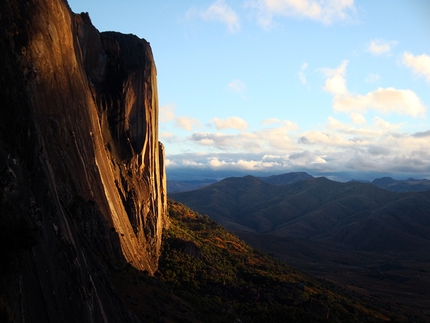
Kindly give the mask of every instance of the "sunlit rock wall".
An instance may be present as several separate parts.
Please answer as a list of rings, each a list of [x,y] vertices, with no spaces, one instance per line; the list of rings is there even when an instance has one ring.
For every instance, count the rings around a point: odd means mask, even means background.
[[[91,23],[87,13],[74,16],[80,49],[93,99],[96,103],[103,153],[107,155],[109,164],[104,166],[106,159],[96,159],[99,168],[108,167],[113,178],[105,177],[103,171],[101,177],[110,208],[122,217],[113,216],[114,224],[125,243],[124,254],[137,268],[144,268],[152,272],[156,269],[161,239],[162,230],[165,225],[166,203],[165,178],[163,149],[158,140],[158,101],[156,74],[156,68],[149,43],[133,35],[128,35],[112,32],[99,33]],[[143,245],[145,250],[135,250]]]
[[[5,0],[0,4],[1,48],[2,59],[1,66],[0,164],[3,176],[1,184],[6,205],[17,217],[29,222],[37,235],[37,244],[19,256],[21,265],[5,288],[9,304],[17,322],[132,322],[136,320],[121,303],[107,278],[106,269],[111,266],[119,269],[126,264],[153,274],[157,268],[162,230],[167,225],[166,204],[166,185],[163,147],[158,141],[158,112],[156,70],[149,43],[135,36],[109,32],[100,34],[92,24],[87,14],[76,15],[71,12],[66,2],[61,0]]]

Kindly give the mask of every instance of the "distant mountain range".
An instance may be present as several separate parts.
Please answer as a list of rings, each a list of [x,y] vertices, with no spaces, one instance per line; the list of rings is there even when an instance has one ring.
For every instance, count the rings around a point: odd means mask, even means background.
[[[323,177],[315,178],[305,173],[291,173],[267,178],[259,178],[251,176],[228,178],[193,191],[169,194],[170,198],[182,203],[201,213],[206,214],[229,230],[233,231],[248,243],[312,273],[345,284],[351,284],[352,290],[358,286],[386,295],[399,294],[399,301],[408,302],[419,308],[428,308],[430,279],[430,191],[416,192],[397,192],[391,191],[427,185],[427,180],[396,181],[388,178],[376,180],[371,183],[352,182],[342,183],[329,180]],[[398,287],[393,282],[401,283]]]
[[[262,180],[267,183],[275,185],[283,185],[292,184],[297,182],[309,180],[315,178],[305,172],[290,172],[292,173],[287,173],[279,175],[274,175],[266,177],[256,177],[261,180]]]
[[[194,190],[208,185],[217,182],[217,180],[213,179],[203,179],[205,180],[201,180],[179,181],[167,181],[167,189],[169,193],[178,192],[182,192]]]
[[[415,179],[411,178],[406,180],[396,180],[390,177],[382,177],[372,181],[356,180],[351,180],[351,182],[369,183],[384,189],[396,192],[417,192],[430,190],[430,180],[424,179]],[[305,172],[292,172],[279,175],[274,175],[266,177],[261,177],[255,176],[259,179],[274,185],[285,185],[315,178]],[[219,181],[215,179],[205,179],[203,180],[177,181],[167,181],[167,188],[169,193],[191,191]]]
[[[389,190],[399,192],[412,192],[425,191],[430,190],[430,181],[426,179],[419,180],[411,178],[406,180],[395,180],[390,177],[385,177],[373,180],[371,183],[379,187]]]
[[[263,233],[309,239],[347,248],[363,250],[423,250],[428,248],[430,244],[430,192],[402,193],[388,191],[371,184],[353,182],[341,183],[322,178],[314,178],[285,185],[273,185],[253,176],[236,178],[228,178],[195,191],[171,194],[170,197],[187,205],[200,213],[207,214],[230,230]]]

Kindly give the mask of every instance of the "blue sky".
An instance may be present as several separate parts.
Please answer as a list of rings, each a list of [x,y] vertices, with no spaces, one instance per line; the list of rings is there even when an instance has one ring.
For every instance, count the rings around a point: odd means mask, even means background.
[[[304,171],[338,180],[373,178],[380,176],[430,178],[430,43],[430,0],[381,0],[377,1],[331,0],[286,0],[136,1],[97,1],[70,0],[69,4],[74,12],[88,12],[94,25],[101,31],[111,30],[135,34],[151,43],[158,71],[159,111],[159,138],[166,147],[168,179],[189,179],[251,173],[279,174],[294,171]]]

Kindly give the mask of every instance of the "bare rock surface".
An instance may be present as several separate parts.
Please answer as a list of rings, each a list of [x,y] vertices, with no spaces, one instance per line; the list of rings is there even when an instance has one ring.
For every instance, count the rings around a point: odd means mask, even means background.
[[[125,307],[109,281],[106,271],[109,266],[119,269],[128,264],[139,270],[145,270],[152,274],[157,268],[163,228],[167,226],[166,187],[163,146],[158,141],[158,113],[156,69],[149,43],[135,36],[116,33],[101,33],[92,25],[88,14],[74,14],[64,0],[4,0],[0,5],[0,52],[2,59],[0,65],[0,159],[2,208],[0,223],[6,215],[27,223],[34,238],[27,237],[31,243],[23,245],[9,267],[2,268],[2,293],[0,298],[13,313],[15,322],[133,322],[138,321]]]

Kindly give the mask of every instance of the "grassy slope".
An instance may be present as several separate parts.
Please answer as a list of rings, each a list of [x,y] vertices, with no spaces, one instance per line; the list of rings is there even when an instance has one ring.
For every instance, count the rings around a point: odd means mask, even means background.
[[[141,318],[142,322],[233,322],[239,320],[244,322],[361,322],[406,321],[406,317],[411,321],[418,321],[405,313],[392,313],[387,305],[370,303],[330,283],[318,280],[253,249],[206,216],[202,216],[179,203],[169,201],[169,209],[171,226],[164,234],[163,251],[160,261],[160,266],[155,278],[130,268],[111,270],[111,277],[122,298],[128,303],[130,309]],[[325,318],[328,309],[329,319]]]

